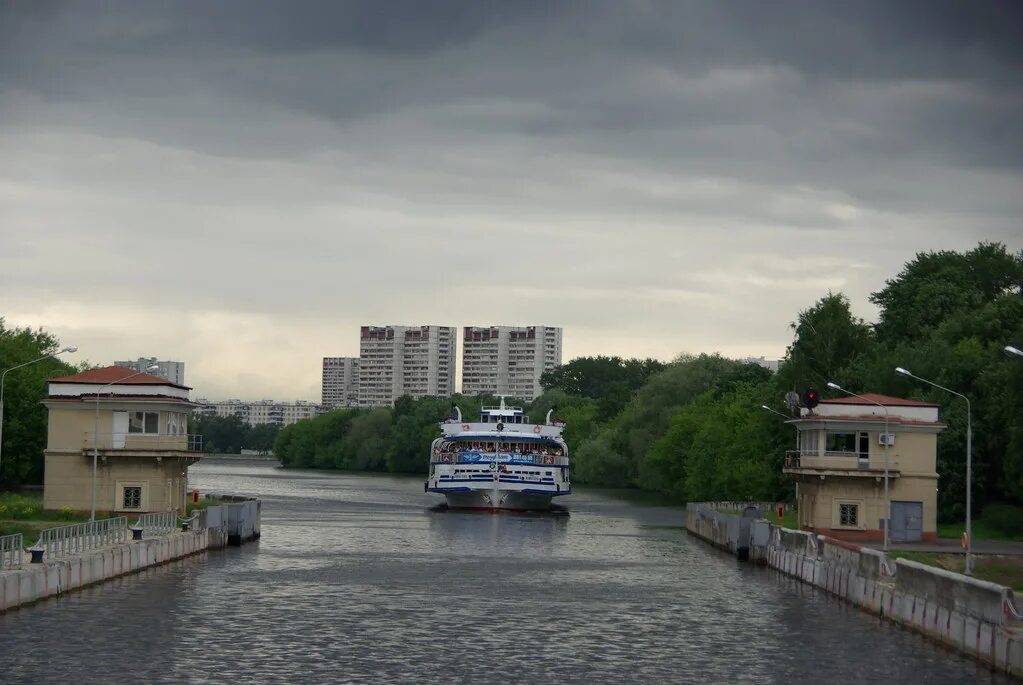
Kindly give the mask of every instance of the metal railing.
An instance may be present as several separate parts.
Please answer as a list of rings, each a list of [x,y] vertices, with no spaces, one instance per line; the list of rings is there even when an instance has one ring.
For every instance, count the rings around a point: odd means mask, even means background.
[[[82,449],[89,451],[95,448],[102,451],[119,450],[158,451],[191,451],[198,452],[202,451],[202,434],[169,434],[165,433],[155,434],[129,433],[98,433],[94,435],[91,431],[84,431],[82,441]]]
[[[45,558],[50,559],[79,553],[109,545],[125,542],[129,539],[128,522],[125,516],[111,518],[43,530],[35,547],[43,549]]]
[[[141,514],[133,527],[142,528],[144,536],[148,537],[164,535],[174,532],[177,528],[178,521],[176,509],[167,512],[149,513]]]
[[[24,557],[24,548],[23,535],[19,533],[5,536],[0,536],[0,570],[9,569],[16,569],[20,567]]]

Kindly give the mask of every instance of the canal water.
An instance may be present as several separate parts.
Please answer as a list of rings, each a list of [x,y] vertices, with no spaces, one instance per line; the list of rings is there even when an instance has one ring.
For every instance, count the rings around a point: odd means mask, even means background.
[[[568,501],[569,515],[498,515],[433,511],[420,479],[285,471],[263,463],[205,461],[190,469],[190,485],[202,490],[261,496],[263,540],[243,547],[207,553],[0,616],[0,683],[501,683],[868,683],[872,682],[1007,683],[1001,676],[774,572],[742,563],[686,536],[682,509],[639,504],[599,492],[577,491]]]

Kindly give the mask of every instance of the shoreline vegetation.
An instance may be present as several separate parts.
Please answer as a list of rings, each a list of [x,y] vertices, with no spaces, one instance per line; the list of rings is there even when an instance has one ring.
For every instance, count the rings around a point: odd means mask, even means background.
[[[578,358],[542,375],[543,394],[530,403],[511,401],[539,421],[552,406],[565,423],[574,484],[655,492],[678,505],[688,501],[793,501],[793,483],[781,474],[786,451],[793,445],[794,429],[761,405],[785,414],[784,394],[836,382],[855,393],[872,392],[939,403],[941,419],[949,426],[938,439],[939,523],[947,524],[965,520],[966,404],[956,397],[894,373],[898,365],[971,398],[973,434],[973,515],[1007,536],[1023,536],[1023,432],[1023,360],[1004,354],[1004,345],[1023,346],[1023,252],[1011,253],[1001,243],[982,243],[969,251],[920,252],[868,299],[879,313],[872,324],[852,314],[869,303],[852,303],[841,293],[828,292],[796,315],[790,325],[794,337],[777,372],[714,354],[681,354],[670,362],[601,356]],[[455,396],[449,399],[399,397],[392,408],[341,409],[285,427],[247,427],[236,418],[196,417],[189,431],[202,433],[208,453],[271,449],[285,467],[418,474],[425,473],[430,443],[438,433],[437,426],[458,405],[465,416],[475,416],[482,404],[497,404],[496,398]],[[41,482],[46,428],[45,379],[74,369],[53,359],[19,371],[19,383],[7,385],[0,488]],[[56,351],[60,341],[43,331],[5,327],[0,318],[0,369]]]
[[[793,340],[777,373],[715,354],[681,355],[669,363],[604,356],[577,358],[541,377],[544,393],[530,403],[512,400],[536,420],[553,407],[564,422],[575,484],[655,491],[677,505],[689,501],[793,501],[793,484],[781,474],[785,451],[792,448],[794,429],[761,404],[785,414],[784,394],[835,381],[854,392],[871,392],[935,402],[948,428],[938,437],[939,521],[947,525],[965,519],[965,404],[953,396],[893,373],[898,365],[969,396],[972,404],[975,519],[990,522],[995,535],[1021,536],[1012,523],[1023,519],[1023,362],[1002,352],[1006,344],[1023,344],[1023,252],[1012,254],[1000,243],[982,243],[968,252],[921,252],[868,299],[880,312],[872,324],[854,316],[848,298],[830,291],[792,321]],[[437,425],[457,403],[464,416],[475,416],[482,404],[497,404],[496,398],[455,396],[449,399],[401,397],[393,408],[341,409],[281,429],[272,447],[285,467],[425,474],[430,442],[437,434]]]

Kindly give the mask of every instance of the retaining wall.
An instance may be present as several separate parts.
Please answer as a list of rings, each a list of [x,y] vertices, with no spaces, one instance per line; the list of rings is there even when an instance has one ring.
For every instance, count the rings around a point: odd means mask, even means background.
[[[107,580],[178,559],[206,550],[209,544],[209,534],[205,529],[183,532],[175,532],[163,537],[133,541],[62,559],[36,564],[26,564],[22,569],[0,572],[0,612]]]
[[[893,564],[882,552],[826,536],[774,526],[766,521],[755,521],[751,524],[749,557],[844,599],[865,610],[904,626],[965,654],[973,656],[1006,673],[1023,678],[1023,624],[1013,591],[1009,588],[900,558]],[[694,535],[729,550],[729,523],[723,519],[740,517],[717,512],[715,504],[691,503],[687,508],[687,529]]]

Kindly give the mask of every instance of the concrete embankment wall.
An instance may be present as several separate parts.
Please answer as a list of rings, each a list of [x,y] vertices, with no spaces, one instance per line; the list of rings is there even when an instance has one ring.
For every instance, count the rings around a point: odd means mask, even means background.
[[[733,550],[748,546],[749,557],[846,600],[863,609],[925,635],[935,641],[986,662],[999,671],[1023,678],[1023,624],[1013,591],[1009,588],[903,559],[892,563],[882,552],[825,536],[782,528],[761,520],[750,524],[746,540],[742,539],[740,526],[722,519],[740,519],[737,515],[719,513],[717,505],[691,503],[687,509],[687,528],[690,533],[724,549]]]
[[[0,572],[0,612],[97,583],[201,552],[208,548],[210,536],[205,529],[183,532],[177,532],[162,537],[129,542],[62,559],[36,564],[26,564],[23,569]]]

